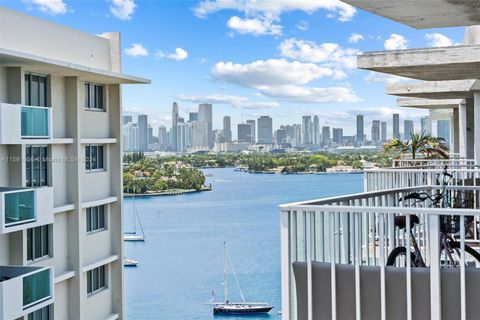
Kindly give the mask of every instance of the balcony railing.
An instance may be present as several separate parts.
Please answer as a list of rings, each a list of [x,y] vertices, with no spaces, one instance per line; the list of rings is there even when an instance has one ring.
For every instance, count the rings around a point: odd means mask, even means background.
[[[53,269],[50,267],[11,266],[10,266],[0,266],[0,319],[17,319],[42,308],[52,303],[54,299],[53,288]]]
[[[22,144],[28,139],[52,139],[52,112],[51,108],[45,107],[28,106],[15,104],[0,103],[0,144]]]
[[[284,319],[457,319],[477,318],[478,314],[478,287],[480,283],[480,263],[465,252],[465,243],[478,252],[479,244],[476,225],[480,214],[480,186],[456,186],[447,188],[452,208],[431,208],[429,201],[417,203],[411,200],[399,201],[405,196],[414,192],[437,193],[439,186],[424,186],[366,193],[281,205],[282,281],[282,313]],[[454,251],[458,264],[448,264],[439,239],[445,217],[454,218],[458,223],[458,232],[452,235],[459,245]],[[407,253],[403,259],[404,266],[386,266],[389,255],[396,247],[403,246],[407,252],[411,250],[413,236],[425,263],[425,267],[412,267],[412,257]],[[405,216],[405,229],[396,228],[394,221],[396,216]],[[418,225],[411,222],[410,215],[415,215],[419,218]],[[404,232],[412,227],[412,233]]]
[[[0,223],[0,234],[8,233],[47,224],[53,223],[53,187],[26,188],[0,187],[0,212],[1,216]]]

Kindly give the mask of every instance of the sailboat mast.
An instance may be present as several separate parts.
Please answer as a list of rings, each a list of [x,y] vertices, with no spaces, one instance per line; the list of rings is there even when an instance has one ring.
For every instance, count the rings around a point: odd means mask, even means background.
[[[228,292],[227,291],[227,263],[226,248],[226,244],[224,240],[224,253],[223,251],[224,259],[224,300],[225,302],[229,301],[227,299]]]

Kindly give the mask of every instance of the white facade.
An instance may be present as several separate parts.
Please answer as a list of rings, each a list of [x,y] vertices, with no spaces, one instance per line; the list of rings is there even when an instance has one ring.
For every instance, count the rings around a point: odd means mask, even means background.
[[[0,161],[0,189],[4,190],[1,205],[2,222],[7,222],[0,234],[0,276],[11,278],[0,283],[0,319],[21,318],[41,308],[48,308],[50,319],[115,319],[124,317],[123,294],[123,250],[121,136],[121,83],[148,83],[147,80],[121,74],[120,51],[120,35],[116,33],[91,35],[0,7],[0,157],[8,161]],[[94,210],[103,210],[94,216],[103,218],[103,226],[90,232]],[[39,278],[33,282],[44,286],[35,288],[26,288],[23,279],[31,276]],[[25,292],[35,292],[41,296],[25,298]],[[10,113],[13,121],[5,122],[6,113]],[[20,114],[23,120],[20,124],[15,120]],[[102,279],[95,281],[94,272]]]

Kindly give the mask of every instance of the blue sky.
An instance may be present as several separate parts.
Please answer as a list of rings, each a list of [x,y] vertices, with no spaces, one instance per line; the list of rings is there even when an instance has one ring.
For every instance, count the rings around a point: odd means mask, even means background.
[[[176,1],[106,0],[96,1],[40,0],[8,1],[2,0],[2,5],[36,16],[91,33],[119,30],[122,34],[122,54],[123,72],[151,79],[152,85],[131,85],[123,87],[123,103],[124,113],[132,114],[147,113],[153,126],[161,124],[169,126],[172,101],[178,101],[182,116],[195,109],[198,102],[211,102],[214,106],[214,128],[220,128],[223,115],[230,115],[234,126],[241,121],[261,115],[272,115],[275,128],[282,124],[300,123],[302,114],[319,115],[321,125],[345,128],[345,134],[353,134],[356,113],[364,113],[368,133],[372,119],[387,121],[391,133],[391,113],[400,112],[402,118],[414,119],[419,127],[418,120],[422,112],[410,109],[396,109],[395,98],[384,94],[384,83],[398,79],[355,69],[356,54],[360,52],[457,44],[463,40],[463,28],[416,30],[389,20],[355,9],[336,0],[280,0],[274,1],[244,0]]]

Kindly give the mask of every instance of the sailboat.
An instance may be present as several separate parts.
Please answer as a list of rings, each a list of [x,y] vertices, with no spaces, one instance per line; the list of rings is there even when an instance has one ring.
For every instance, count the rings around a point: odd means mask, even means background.
[[[145,241],[145,237],[143,227],[141,223],[141,221],[136,208],[135,199],[135,195],[133,198],[133,211],[134,227],[134,231],[132,232],[124,232],[124,241],[139,242],[143,242]],[[137,218],[139,224],[141,233],[137,233]]]
[[[214,315],[247,315],[262,314],[267,313],[274,307],[264,302],[246,302],[244,295],[237,278],[234,267],[226,248],[226,243],[224,242],[224,287],[224,302],[210,302],[214,305],[213,312]],[[228,299],[227,272],[228,262],[230,262],[231,267],[233,275],[241,296],[243,302],[230,302]]]

